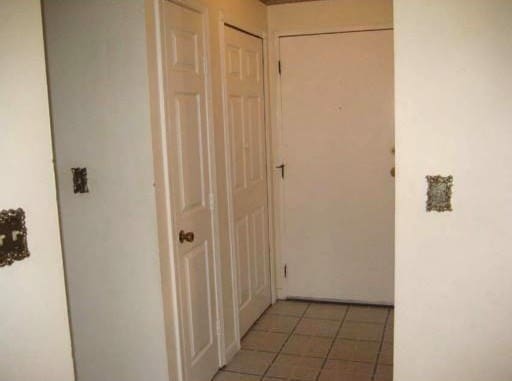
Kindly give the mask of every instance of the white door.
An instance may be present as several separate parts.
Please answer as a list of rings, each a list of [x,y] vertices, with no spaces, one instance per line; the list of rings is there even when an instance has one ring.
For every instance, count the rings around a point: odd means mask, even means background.
[[[389,30],[383,30],[280,38],[282,109],[283,158],[286,165],[286,173],[283,181],[284,217],[283,253],[287,271],[285,283],[288,296],[379,303],[392,303],[394,278],[394,179],[389,172],[394,166],[394,106],[393,33]]]
[[[263,44],[261,39],[226,26],[225,31],[226,72],[230,158],[230,174],[232,201],[233,236],[237,272],[240,333],[242,336],[271,303],[269,256],[266,151],[263,68]]]
[[[205,50],[205,26],[202,14],[167,1],[162,2],[164,38],[164,57],[165,94],[167,117],[167,142],[169,149],[168,163],[170,172],[172,201],[176,242],[175,251],[177,258],[177,280],[179,292],[179,308],[182,349],[181,353],[186,381],[206,381],[212,379],[218,368],[218,352],[216,324],[216,302],[215,298],[212,215],[209,200],[211,189],[209,174],[208,130],[205,68],[206,61]]]

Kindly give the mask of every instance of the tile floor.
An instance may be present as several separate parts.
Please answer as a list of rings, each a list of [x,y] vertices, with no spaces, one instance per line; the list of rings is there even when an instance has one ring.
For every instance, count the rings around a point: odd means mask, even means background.
[[[382,381],[392,381],[393,365],[393,308],[287,301],[278,301],[260,318],[242,340],[242,349],[225,368],[216,375],[213,381]]]

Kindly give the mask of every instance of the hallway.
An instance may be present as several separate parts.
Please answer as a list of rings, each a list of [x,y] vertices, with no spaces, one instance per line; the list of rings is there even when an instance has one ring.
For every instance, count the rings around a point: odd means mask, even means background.
[[[242,340],[242,349],[228,365],[215,377],[214,381],[277,381],[282,380],[297,381],[391,381],[393,370],[393,326],[394,314],[392,308],[322,303],[313,303],[289,301],[279,301],[266,311]]]

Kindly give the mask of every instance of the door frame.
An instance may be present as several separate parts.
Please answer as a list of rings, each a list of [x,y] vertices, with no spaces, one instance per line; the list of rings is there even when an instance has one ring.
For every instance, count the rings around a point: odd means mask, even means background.
[[[271,304],[275,303],[277,296],[275,269],[275,253],[273,208],[272,157],[272,139],[270,101],[268,39],[266,30],[256,30],[229,18],[224,12],[220,11],[218,18],[220,66],[221,70],[222,112],[225,151],[226,180],[228,215],[228,221],[230,256],[233,300],[233,310],[235,326],[235,341],[226,348],[226,359],[231,359],[241,348],[241,338],[239,322],[238,297],[238,277],[237,262],[235,252],[235,228],[232,183],[231,152],[231,141],[229,127],[229,118],[226,69],[226,62],[225,58],[226,50],[225,45],[226,41],[224,27],[232,27],[248,34],[262,39],[263,51],[263,73],[265,102],[264,103],[265,110],[264,115],[266,155],[267,202],[268,214],[268,230],[270,270]]]
[[[271,136],[273,137],[271,170],[284,162],[283,153],[283,123],[281,107],[282,103],[281,80],[279,69],[279,64],[281,55],[280,48],[280,39],[283,37],[295,37],[313,35],[359,32],[381,30],[394,30],[393,24],[386,23],[384,24],[379,24],[343,27],[328,27],[293,29],[274,31],[270,31],[269,60],[272,64],[272,70],[269,71],[269,100],[274,107],[270,110],[270,120]],[[275,269],[274,269],[277,298],[282,299],[286,299],[289,295],[286,280],[284,274],[284,267],[287,261],[282,239],[285,229],[284,206],[284,184],[274,171],[272,178],[274,179],[272,192],[273,206],[274,259]]]
[[[166,135],[167,115],[165,104],[165,76],[164,65],[165,61],[162,42],[164,33],[163,28],[161,7],[166,1],[197,12],[202,15],[204,32],[205,80],[206,95],[205,104],[206,111],[208,151],[210,188],[209,193],[213,195],[212,205],[217,205],[217,191],[213,116],[210,36],[208,7],[200,0],[145,0],[145,8],[150,111],[155,189],[161,281],[169,378],[175,380],[182,380],[184,375],[184,365],[182,356],[184,335],[179,316],[179,288],[177,274],[178,265],[175,217],[174,213],[175,209],[171,198],[172,190],[176,185],[171,182],[167,160],[169,152]],[[211,214],[213,261],[217,319],[216,328],[218,340],[219,368],[225,363],[224,339],[222,326],[223,322],[222,288],[219,237],[219,223],[218,208],[214,207]]]

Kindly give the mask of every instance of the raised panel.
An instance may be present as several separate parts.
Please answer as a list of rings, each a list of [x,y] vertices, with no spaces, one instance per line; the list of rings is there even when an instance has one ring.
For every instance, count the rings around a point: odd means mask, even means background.
[[[200,96],[197,94],[177,94],[175,98],[176,106],[177,154],[178,152],[179,167],[181,210],[183,212],[199,207],[203,206],[205,197],[203,177],[203,155],[202,130],[200,112]]]
[[[171,33],[172,49],[173,55],[172,64],[174,69],[177,70],[191,71],[198,72],[199,65],[198,60],[198,36],[194,33],[183,31],[173,30]]]
[[[232,77],[237,78],[241,78],[242,72],[241,68],[242,64],[241,57],[241,49],[237,47],[233,46],[227,46],[227,74]]]
[[[241,309],[250,302],[251,298],[251,271],[250,273],[251,265],[250,251],[249,230],[249,219],[247,216],[236,222],[235,229],[236,251],[237,255],[238,275],[239,305]]]
[[[253,260],[254,265],[253,270],[254,285],[253,286],[254,293],[257,294],[266,286],[268,281],[266,260],[268,260],[268,249],[266,227],[266,217],[265,208],[261,207],[254,212],[251,217],[252,223]]]
[[[251,51],[244,51],[245,65],[245,79],[253,80],[259,83],[260,77],[260,58],[258,53]]]
[[[249,144],[248,163],[249,182],[256,182],[262,180],[264,175],[264,129],[262,117],[262,103],[260,97],[250,97],[246,99],[247,127],[247,133]]]
[[[231,96],[229,99],[230,125],[231,137],[231,145],[232,157],[231,161],[232,165],[232,175],[233,187],[235,191],[241,188],[245,187],[246,181],[245,159],[244,117],[243,98],[238,96]]]
[[[186,283],[187,306],[189,310],[188,321],[190,344],[190,353],[193,364],[196,359],[200,358],[202,353],[210,347],[213,341],[214,330],[211,324],[211,314],[212,302],[210,297],[214,291],[210,289],[210,272],[208,254],[208,246],[206,242],[204,244],[197,247],[185,255]]]

